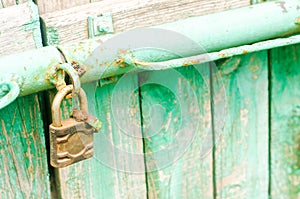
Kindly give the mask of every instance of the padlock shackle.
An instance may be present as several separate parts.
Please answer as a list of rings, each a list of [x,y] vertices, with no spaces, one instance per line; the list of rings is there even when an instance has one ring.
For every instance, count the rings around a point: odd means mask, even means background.
[[[60,127],[62,126],[61,119],[61,115],[60,106],[62,101],[66,96],[67,95],[73,91],[73,85],[67,85],[67,86],[60,90],[59,90],[54,99],[52,105],[51,109],[52,117],[52,125],[56,127]],[[86,95],[83,89],[81,87],[79,93],[80,105],[80,109],[88,113],[88,104]]]

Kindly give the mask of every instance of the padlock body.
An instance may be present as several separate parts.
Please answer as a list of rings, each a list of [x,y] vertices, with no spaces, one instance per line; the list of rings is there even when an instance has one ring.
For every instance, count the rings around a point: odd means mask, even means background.
[[[89,125],[84,122],[79,122],[72,118],[61,121],[62,125],[61,127],[56,127],[51,124],[49,127],[50,143],[50,162],[53,167],[59,168],[64,167],[88,158],[92,157],[94,153],[93,140],[94,140],[93,135],[94,131]]]

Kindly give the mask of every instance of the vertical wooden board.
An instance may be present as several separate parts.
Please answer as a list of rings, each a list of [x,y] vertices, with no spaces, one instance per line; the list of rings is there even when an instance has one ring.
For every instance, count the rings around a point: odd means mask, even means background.
[[[39,9],[39,13],[41,14],[48,13],[61,10],[67,9],[73,7],[90,3],[90,0],[49,0],[38,0],[34,1],[38,4]]]
[[[229,199],[241,198],[246,199],[268,199],[268,131],[268,69],[267,52],[263,51],[257,53],[234,57],[224,60],[218,62],[218,69],[225,89],[226,97],[221,103],[225,106],[225,114],[220,117],[224,117],[225,125],[220,134],[216,139],[215,150],[216,198]],[[218,115],[214,114],[214,129],[218,128]],[[215,92],[214,99],[218,98],[218,92]]]
[[[20,98],[19,98],[10,105],[0,110],[0,193],[0,198],[34,198],[38,199],[43,198],[50,198],[50,189],[48,175],[48,170],[44,134],[44,130],[38,96],[39,95],[36,94]]]
[[[271,150],[271,198],[277,199],[294,198],[300,198],[300,118],[300,86],[299,82],[300,74],[300,44],[296,45],[273,49],[270,51],[271,69],[271,144],[270,142]]]
[[[128,117],[132,117],[137,122],[139,129],[137,133],[141,134],[140,125],[139,97],[137,92],[132,93],[137,86],[137,75],[131,75],[127,81],[122,81],[121,89],[116,87],[119,83],[105,85],[96,89],[96,90],[89,86],[87,92],[89,99],[90,111],[92,114],[95,110],[97,117],[103,122],[102,127],[99,133],[95,134],[95,154],[92,158],[56,171],[57,174],[56,179],[59,187],[61,198],[67,199],[72,198],[127,198],[139,199],[146,198],[146,182],[144,168],[145,168],[143,160],[136,162],[131,160],[125,156],[123,158],[120,154],[111,152],[103,140],[107,141],[119,149],[121,149],[135,153],[143,154],[143,143],[141,138],[132,137],[128,132],[124,132],[124,124],[116,118],[113,112],[115,107]],[[66,118],[70,112],[70,102],[65,101],[63,105],[63,113]],[[131,100],[131,104],[125,107],[123,105],[124,99],[129,96],[132,96]],[[143,173],[133,170],[138,163],[143,169]],[[125,161],[127,168],[121,166]],[[104,158],[100,154],[107,154]],[[125,125],[133,125],[128,123]]]
[[[15,53],[22,52],[26,50],[31,49],[42,47],[42,43],[38,10],[35,4],[30,2],[24,4],[8,7],[9,8],[0,9],[0,20],[1,24],[0,31],[0,56]]]
[[[213,169],[211,147],[212,142],[211,123],[210,95],[209,88],[209,66],[204,65],[200,65],[201,73],[193,67],[187,67],[173,70],[142,73],[140,76],[142,114],[143,122],[143,129],[145,149],[145,160],[147,172],[148,198],[154,199],[155,198],[213,198]]]

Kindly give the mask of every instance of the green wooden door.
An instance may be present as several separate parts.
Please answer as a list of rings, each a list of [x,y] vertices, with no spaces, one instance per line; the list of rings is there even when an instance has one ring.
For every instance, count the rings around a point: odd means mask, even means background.
[[[112,83],[102,84],[95,89],[95,85],[85,87],[94,99],[98,116],[105,122],[101,132],[118,148],[139,154],[144,153],[142,162],[130,162],[130,159],[123,159],[129,162],[128,167],[123,169],[116,165],[109,165],[97,155],[92,159],[55,172],[61,196],[66,199],[74,196],[78,198],[218,198],[257,198],[261,199],[274,198],[299,198],[299,137],[297,113],[298,101],[297,65],[299,67],[299,45],[295,45],[216,61],[215,66],[207,64],[180,68],[166,71],[146,72],[135,74],[127,74]],[[130,129],[127,125],[141,125],[135,138],[131,133]],[[134,172],[135,164],[144,164],[144,173]],[[117,153],[110,157],[118,164],[122,165]],[[115,108],[124,116],[114,115]],[[123,118],[126,114],[130,119]],[[189,131],[196,132],[191,135]]]
[[[63,169],[53,169],[47,165],[47,127],[49,123],[49,101],[54,93],[50,92],[50,99],[42,93],[20,98],[12,104],[0,111],[0,162],[1,166],[0,181],[1,198],[52,198],[78,198],[235,198],[284,198],[298,199],[300,195],[299,150],[300,139],[299,122],[300,91],[299,86],[300,44],[220,60],[214,64],[206,64],[162,71],[127,74],[114,80],[83,85],[89,97],[90,107],[103,122],[103,127],[100,133],[96,135],[96,150],[107,152],[110,156],[96,156],[90,159]],[[117,152],[111,153],[99,138],[104,138],[116,148],[134,154],[143,155],[138,159],[122,156]],[[62,106],[65,118],[69,115],[71,104],[65,100]],[[107,161],[101,157],[109,157]]]

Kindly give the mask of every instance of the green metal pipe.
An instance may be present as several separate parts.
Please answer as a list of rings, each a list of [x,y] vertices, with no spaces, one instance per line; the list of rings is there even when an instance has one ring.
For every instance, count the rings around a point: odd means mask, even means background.
[[[46,47],[13,55],[0,57],[0,67],[1,69],[0,80],[3,79],[7,81],[18,82],[20,89],[20,95],[26,95],[55,87],[47,78],[47,72],[50,67],[64,62],[63,58],[57,48],[53,47]]]
[[[8,76],[10,79],[15,81],[17,74],[20,78],[20,94],[25,95],[55,87],[50,81],[47,73],[50,67],[54,67],[61,63],[67,62],[69,63],[76,62],[85,66],[86,71],[85,75],[81,78],[82,82],[87,82],[96,81],[102,78],[122,74],[131,70],[140,70],[141,62],[150,63],[165,61],[182,57],[188,57],[211,52],[215,52],[220,50],[286,36],[296,34],[300,32],[299,18],[300,12],[299,13],[300,0],[287,0],[285,1],[277,1],[259,4],[243,8],[205,16],[191,18],[146,29],[132,31],[112,36],[112,38],[102,38],[102,41],[89,40],[69,45],[63,45],[58,47],[65,57],[61,58],[61,53],[54,47],[47,47],[15,55],[0,57],[0,63],[1,69],[0,80]],[[245,46],[243,50],[251,52],[259,50],[267,49],[278,46],[278,43],[272,42],[262,44],[260,48],[253,48],[253,46]],[[208,56],[216,57],[210,61],[222,58],[239,54],[240,50],[235,51],[231,49],[228,55],[209,54]],[[179,66],[180,61],[171,67]],[[164,47],[168,51],[162,51]],[[150,51],[148,47],[153,47]],[[172,50],[177,52],[172,54]],[[158,68],[151,68],[155,70]]]
[[[117,35],[109,39],[102,39],[100,43],[90,40],[69,45],[58,46],[65,56],[68,62],[78,62],[85,65],[88,69],[86,74],[82,79],[83,82],[97,80],[101,78],[121,74],[134,69],[134,64],[130,63],[130,59],[141,60],[145,62],[159,62],[183,57],[187,57],[221,50],[276,38],[296,34],[300,32],[300,26],[298,22],[300,14],[299,10],[300,4],[300,0],[287,0],[285,1],[274,1],[214,14],[203,16],[190,18],[175,22],[152,27],[155,29],[141,30],[137,30]],[[141,47],[151,47],[156,48],[151,51],[147,48],[144,51]],[[168,51],[161,51],[164,46]],[[176,53],[170,53],[175,48]],[[158,42],[165,43],[160,45]],[[125,61],[128,57],[129,61]]]
[[[297,36],[292,36],[288,38],[282,38],[260,42],[250,45],[246,45],[238,47],[222,50],[218,52],[215,52],[188,57],[159,62],[146,62],[139,60],[128,58],[127,60],[127,64],[131,65],[133,64],[137,68],[144,70],[165,70],[178,67],[194,65],[218,60],[224,58],[228,58],[233,56],[246,54],[259,51],[290,45],[300,43],[300,35],[295,35]]]

